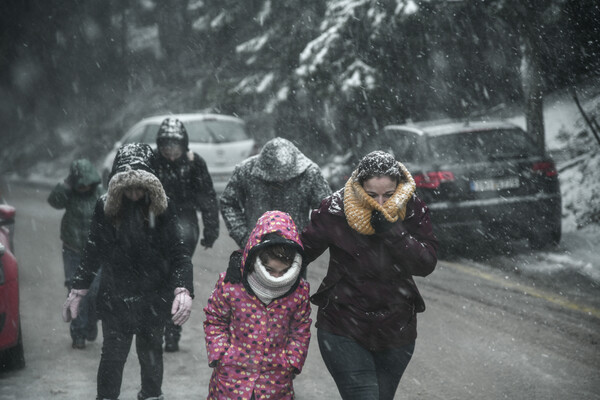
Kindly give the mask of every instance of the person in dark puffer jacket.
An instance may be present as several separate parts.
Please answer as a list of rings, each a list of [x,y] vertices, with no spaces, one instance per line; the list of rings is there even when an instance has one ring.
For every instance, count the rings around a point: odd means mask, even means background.
[[[93,212],[97,200],[103,193],[100,176],[90,161],[86,159],[77,159],[71,163],[68,177],[53,188],[47,200],[53,208],[66,210],[61,221],[60,237],[64,245],[62,250],[64,267],[65,283],[69,293],[71,289],[71,281],[76,269],[80,264],[83,251],[87,238]],[[70,330],[72,341],[72,347],[76,349],[83,349],[87,340],[92,342],[96,339],[98,331],[95,304],[95,296],[97,292],[97,280],[95,280],[88,295],[83,299],[79,316],[71,321]]]
[[[80,300],[86,293],[98,270],[102,269],[97,304],[103,332],[103,344],[97,379],[97,399],[117,399],[120,393],[123,370],[135,334],[141,373],[141,390],[138,394],[138,400],[162,399],[163,360],[162,343],[165,322],[170,312],[174,322],[181,326],[190,316],[193,293],[192,266],[188,249],[184,244],[174,207],[168,200],[163,188],[152,167],[154,155],[151,147],[145,144],[134,143],[125,145],[118,150],[109,179],[108,190],[96,203],[89,234],[82,261],[73,278],[71,292],[63,307],[63,320],[68,321],[77,317]]]
[[[305,156],[294,144],[285,139],[276,137],[267,142],[258,155],[251,157],[237,165],[220,199],[221,212],[230,235],[242,250],[259,217],[265,212],[271,210],[279,210],[289,213],[300,231],[308,224],[310,211],[318,206],[322,199],[331,194],[331,190],[318,165]]]
[[[199,224],[197,212],[201,213],[204,229],[201,244],[206,249],[212,247],[219,234],[218,204],[215,190],[204,159],[199,154],[189,151],[189,140],[187,132],[182,122],[175,118],[169,117],[162,122],[157,133],[156,144],[156,172],[169,199],[174,205],[184,237],[184,241],[192,257],[199,239]],[[170,352],[178,351],[182,328],[174,324],[169,318],[165,327],[165,351]]]

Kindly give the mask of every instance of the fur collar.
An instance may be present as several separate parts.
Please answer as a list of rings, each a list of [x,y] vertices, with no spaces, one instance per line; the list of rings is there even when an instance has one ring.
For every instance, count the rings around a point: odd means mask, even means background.
[[[365,235],[373,235],[375,231],[370,223],[372,211],[376,210],[380,211],[389,222],[395,222],[399,219],[404,220],[406,213],[406,205],[413,195],[415,191],[416,187],[414,180],[409,172],[403,164],[399,162],[398,163],[405,179],[399,183],[392,197],[381,206],[372,198],[368,195],[356,179],[357,171],[354,171],[352,175],[348,180],[344,188],[344,199],[343,203],[346,217],[349,225],[358,232]]]
[[[129,168],[124,171],[119,172],[113,176],[109,182],[104,209],[105,214],[113,217],[117,215],[121,207],[125,189],[134,186],[142,187],[146,192],[150,201],[149,207],[149,211],[156,216],[162,214],[167,208],[168,203],[166,194],[158,178],[153,174],[144,170],[136,170]]]

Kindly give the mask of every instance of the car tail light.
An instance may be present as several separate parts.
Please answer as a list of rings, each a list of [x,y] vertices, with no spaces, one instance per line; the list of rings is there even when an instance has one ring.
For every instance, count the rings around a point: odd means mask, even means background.
[[[554,162],[550,161],[543,161],[545,162],[540,162],[534,163],[532,167],[533,171],[546,176],[549,177],[553,177],[557,175],[558,173]]]
[[[431,189],[435,189],[439,187],[441,183],[446,182],[454,181],[455,179],[454,174],[449,171],[437,171],[433,172],[429,172],[425,174],[418,174],[414,176],[414,179],[417,187]]]

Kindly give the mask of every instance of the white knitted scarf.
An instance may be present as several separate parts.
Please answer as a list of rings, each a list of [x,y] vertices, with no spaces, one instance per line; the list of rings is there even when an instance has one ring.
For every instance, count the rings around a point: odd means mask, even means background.
[[[263,303],[268,305],[274,299],[287,293],[296,281],[299,274],[302,262],[302,256],[297,252],[293,262],[289,270],[280,277],[275,277],[269,274],[258,256],[254,265],[254,270],[248,276],[248,282],[255,294]]]

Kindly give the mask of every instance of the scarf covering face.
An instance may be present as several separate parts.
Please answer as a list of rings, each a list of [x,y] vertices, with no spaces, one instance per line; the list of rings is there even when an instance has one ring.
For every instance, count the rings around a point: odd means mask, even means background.
[[[290,269],[286,273],[279,277],[275,277],[269,274],[259,257],[257,257],[254,266],[254,270],[247,276],[248,283],[256,295],[263,303],[268,305],[272,300],[281,296],[288,292],[297,279],[300,272],[302,261],[302,256],[297,252]]]
[[[416,188],[413,177],[402,163],[398,162],[398,166],[402,172],[404,179],[398,184],[394,193],[383,205],[379,205],[375,200],[368,195],[358,181],[357,176],[357,170],[355,170],[345,185],[344,192],[344,206],[346,218],[351,228],[364,235],[373,235],[375,231],[370,222],[372,213],[375,210],[380,211],[387,221],[391,222],[395,222],[399,219],[404,220],[406,212],[406,205],[414,193]]]

